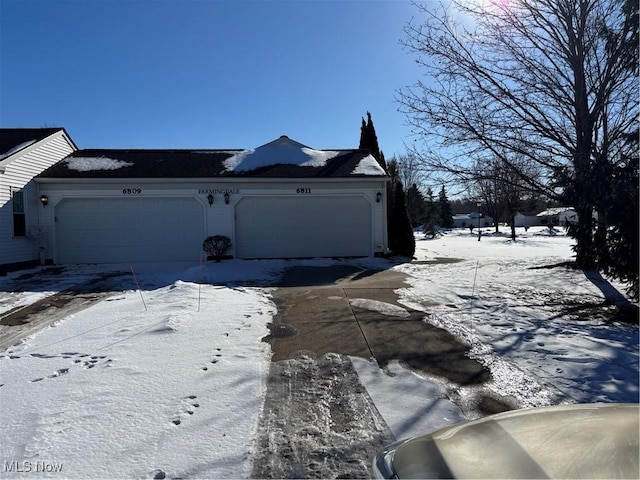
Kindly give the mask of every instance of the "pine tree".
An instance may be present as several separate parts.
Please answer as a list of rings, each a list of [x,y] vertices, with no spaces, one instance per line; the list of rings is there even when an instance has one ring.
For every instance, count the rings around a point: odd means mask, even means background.
[[[428,188],[425,201],[425,212],[423,228],[423,232],[427,238],[435,238],[439,234],[437,226],[440,222],[440,209],[439,203],[435,201],[431,188]]]
[[[627,165],[616,168],[613,174],[612,203],[609,211],[610,221],[612,226],[607,233],[608,253],[608,263],[605,268],[605,272],[628,284],[627,293],[637,301],[639,297],[639,270],[640,260],[639,256],[640,248],[639,236],[640,226],[638,213],[639,209],[638,171],[639,162],[637,157],[628,161]]]
[[[425,215],[425,199],[415,183],[407,190],[406,194],[407,210],[412,227],[415,228],[423,223]]]
[[[454,224],[453,219],[452,209],[447,197],[446,194],[445,186],[443,185],[439,194],[440,225],[443,228],[453,228]]]
[[[362,117],[361,132],[359,145],[359,149],[363,150],[364,149],[369,149],[369,143],[367,134],[368,134],[366,122],[365,121]]]
[[[407,257],[412,258],[415,252],[415,240],[409,217],[407,213],[406,199],[402,183],[399,178],[397,162],[393,158],[388,164],[390,179],[388,193],[388,238],[390,250],[395,254]]]
[[[382,153],[379,147],[378,140],[374,125],[372,120],[371,113],[367,110],[367,122],[362,118],[360,142],[359,147],[361,149],[368,149],[384,170],[387,171],[387,166]]]
[[[362,118],[360,142],[359,149],[368,149],[384,170],[391,178],[387,190],[387,220],[389,248],[397,255],[412,257],[415,252],[415,241],[411,224],[407,211],[405,192],[399,175],[397,162],[392,159],[388,165],[380,148],[370,112],[367,112],[367,122]]]

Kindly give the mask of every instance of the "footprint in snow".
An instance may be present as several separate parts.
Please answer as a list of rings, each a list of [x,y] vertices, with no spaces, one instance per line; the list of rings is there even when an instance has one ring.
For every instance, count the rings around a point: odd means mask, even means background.
[[[47,378],[55,378],[68,373],[69,372],[69,368],[63,368],[56,371],[56,372],[48,376]]]
[[[197,395],[191,395],[187,397],[186,396],[182,410],[182,415],[186,414],[190,416],[194,414],[196,409],[200,407],[200,405],[197,401]],[[181,414],[179,412],[170,422],[177,426],[181,424],[182,422]]]
[[[166,479],[166,474],[163,470],[159,469],[158,469],[151,471],[151,476],[149,477],[153,480],[161,480]]]
[[[218,353],[214,354],[214,356],[209,363],[214,364],[218,363],[223,354],[219,353],[221,351],[221,348],[216,348],[216,350]],[[208,371],[208,366],[204,365],[206,366],[202,366],[201,369],[203,371]]]

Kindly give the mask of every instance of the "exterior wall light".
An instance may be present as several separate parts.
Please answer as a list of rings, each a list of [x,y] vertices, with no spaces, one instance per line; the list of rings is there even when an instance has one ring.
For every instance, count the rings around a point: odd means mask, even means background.
[[[226,204],[228,205],[230,201],[230,195],[228,191],[223,194],[225,203]]]
[[[381,192],[377,192],[376,197],[376,202],[379,203],[380,203],[382,198],[382,194]]]
[[[45,207],[48,205],[48,196],[43,194],[44,195],[41,195],[39,199],[44,208]]]
[[[212,194],[209,194],[207,197],[207,199],[210,207],[211,205],[212,207],[213,201],[214,203],[214,198]]]

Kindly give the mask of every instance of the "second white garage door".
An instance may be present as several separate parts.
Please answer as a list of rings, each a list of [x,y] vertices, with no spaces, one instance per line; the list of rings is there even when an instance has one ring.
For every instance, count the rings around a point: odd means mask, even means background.
[[[238,258],[290,258],[323,257],[372,256],[372,206],[364,196],[346,196],[259,196],[242,198],[236,206],[236,254]]]
[[[57,258],[57,263],[114,263],[139,262],[198,261],[205,235],[203,206],[193,198],[93,198],[89,199],[65,199],[55,207]]]

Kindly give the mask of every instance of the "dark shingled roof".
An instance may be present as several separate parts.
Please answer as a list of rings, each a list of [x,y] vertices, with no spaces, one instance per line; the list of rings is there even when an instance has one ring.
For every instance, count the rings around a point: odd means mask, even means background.
[[[213,177],[246,178],[264,177],[271,178],[323,178],[384,177],[384,174],[374,175],[354,174],[353,171],[362,159],[370,154],[368,150],[340,150],[338,155],[330,159],[322,166],[316,167],[282,163],[264,166],[251,170],[237,172],[225,170],[224,161],[243,150],[156,150],[138,149],[130,150],[108,149],[86,149],[77,151],[41,173],[38,178],[74,179],[151,178],[200,178]],[[96,169],[85,171],[80,171],[69,168],[69,161],[74,158],[106,159],[116,160],[124,163],[116,169]]]
[[[20,145],[29,142],[35,143],[63,129],[63,128],[58,127],[56,128],[0,128],[0,155],[3,155]]]

